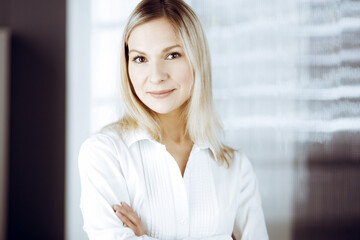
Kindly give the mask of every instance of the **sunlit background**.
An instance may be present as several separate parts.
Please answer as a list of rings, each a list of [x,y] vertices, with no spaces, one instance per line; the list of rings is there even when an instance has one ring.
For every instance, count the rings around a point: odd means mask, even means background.
[[[205,29],[211,50],[214,80],[213,89],[217,110],[223,121],[228,144],[244,151],[253,163],[259,182],[270,239],[284,240],[293,239],[334,239],[352,239],[360,223],[360,84],[360,1],[255,0],[227,1],[192,0],[188,1],[199,17]],[[121,111],[115,86],[119,79],[119,45],[122,31],[126,18],[138,1],[93,0],[89,8],[88,37],[89,53],[88,72],[89,80],[87,131],[94,132],[106,124],[119,118]],[[80,235],[81,220],[71,220],[75,211],[68,215],[69,237]],[[68,202],[78,207],[79,194],[73,194]],[[73,175],[69,183],[76,189],[77,176]]]
[[[245,152],[252,163],[258,179],[269,236],[271,240],[351,240],[360,239],[360,0],[346,0],[187,0],[199,17],[205,30],[210,47],[213,69],[213,88],[215,104],[225,130],[227,143]],[[140,0],[67,0],[66,61],[66,155],[64,237],[69,240],[82,240],[87,238],[82,228],[83,222],[79,206],[80,190],[77,162],[79,147],[89,134],[96,132],[103,126],[118,119],[122,112],[118,90],[120,41],[126,18]],[[10,236],[15,236],[16,228],[9,228]],[[0,239],[1,233],[3,217],[0,221]]]

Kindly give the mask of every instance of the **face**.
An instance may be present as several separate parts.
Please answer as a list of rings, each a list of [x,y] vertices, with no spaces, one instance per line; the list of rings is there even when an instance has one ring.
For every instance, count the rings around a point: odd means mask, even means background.
[[[170,22],[165,18],[160,18],[140,25],[134,28],[131,33],[128,40],[129,58],[128,70],[131,82],[139,99],[148,107],[155,112],[161,114],[167,114],[179,110],[190,97],[193,83],[192,69],[189,63],[179,39],[174,30]]]

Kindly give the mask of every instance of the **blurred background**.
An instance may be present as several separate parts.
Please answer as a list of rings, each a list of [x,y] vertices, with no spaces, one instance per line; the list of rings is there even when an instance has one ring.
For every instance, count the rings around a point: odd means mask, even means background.
[[[258,178],[269,235],[271,240],[360,240],[360,0],[230,0],[187,0],[198,15],[206,32],[212,55],[214,99],[226,133],[226,141],[231,145],[244,151],[252,162]],[[79,208],[80,188],[77,164],[77,157],[80,145],[90,133],[96,132],[104,125],[118,119],[122,112],[117,89],[119,78],[119,51],[121,34],[127,17],[140,0],[0,0],[0,239],[56,239],[79,240],[87,239],[82,229],[82,216]]]

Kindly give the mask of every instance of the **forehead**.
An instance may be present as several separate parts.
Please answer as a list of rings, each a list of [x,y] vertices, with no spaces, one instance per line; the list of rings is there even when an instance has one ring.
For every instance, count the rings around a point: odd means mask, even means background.
[[[167,47],[173,44],[180,44],[180,40],[173,26],[170,21],[166,18],[160,18],[158,19],[152,20],[135,27],[131,32],[128,41],[129,50],[134,49],[147,51],[145,50],[155,50],[156,48]]]

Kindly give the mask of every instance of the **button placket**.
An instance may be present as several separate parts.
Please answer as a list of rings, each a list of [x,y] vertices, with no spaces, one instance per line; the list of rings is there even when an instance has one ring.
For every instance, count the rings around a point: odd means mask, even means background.
[[[179,238],[183,237],[188,235],[189,229],[188,223],[189,221],[189,216],[188,197],[187,192],[185,186],[185,184],[182,178],[176,178],[178,177],[174,178],[173,187],[174,197],[176,216],[178,224],[178,229],[177,233]]]
[[[170,153],[166,149],[165,145],[161,144],[162,149],[165,153],[168,159],[167,164],[168,164],[168,168],[169,180],[171,181],[172,187],[173,196],[175,213],[175,221],[177,224],[176,228],[177,230],[177,238],[183,238],[189,234],[189,216],[188,197],[186,189],[185,184],[182,177],[181,172],[176,161]]]

